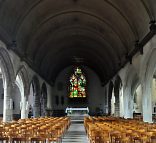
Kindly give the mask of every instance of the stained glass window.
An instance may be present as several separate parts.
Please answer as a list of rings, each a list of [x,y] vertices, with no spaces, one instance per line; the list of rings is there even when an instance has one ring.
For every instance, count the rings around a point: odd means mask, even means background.
[[[86,96],[86,79],[83,73],[82,74],[82,70],[78,67],[76,67],[74,72],[70,78],[70,93],[69,97],[71,98],[75,98],[79,97],[78,98],[80,97],[85,98]]]

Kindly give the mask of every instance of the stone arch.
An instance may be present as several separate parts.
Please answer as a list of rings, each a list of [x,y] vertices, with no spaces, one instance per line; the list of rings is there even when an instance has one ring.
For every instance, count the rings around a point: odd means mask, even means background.
[[[24,97],[24,93],[23,90],[24,92],[23,86],[21,82],[19,82],[19,77],[17,77],[15,81],[15,83],[13,89],[12,102],[13,100],[13,119],[16,120],[20,119],[21,117],[21,110],[20,105],[22,98],[23,95]]]
[[[112,81],[111,80],[109,84],[108,97],[108,115],[111,115],[111,102],[112,94],[114,86]]]
[[[133,94],[137,86],[137,82],[139,82],[139,77],[137,73],[136,72],[135,67],[134,69],[133,65],[128,65],[128,69],[125,80],[126,80],[125,83],[124,88],[123,86],[124,92],[123,90],[124,94],[124,98],[123,96],[124,104],[124,109],[125,109],[124,113],[124,117],[127,118],[133,118]]]
[[[133,96],[136,89],[141,83],[138,76],[135,74],[135,76],[133,76],[132,84],[131,88],[131,92]]]
[[[29,86],[29,80],[28,76],[27,71],[24,65],[21,65],[18,70],[16,76],[16,83],[19,89],[20,89],[21,97],[20,105],[21,113],[21,118],[27,118],[28,116],[28,102]]]
[[[26,99],[28,99],[29,89],[29,84],[30,82],[26,68],[24,65],[21,65],[18,70],[16,76],[19,75],[21,78],[23,82],[24,88],[24,94],[26,97]]]
[[[140,115],[138,116],[142,115],[142,86],[139,78],[137,77],[139,76],[135,76],[133,79],[131,87],[131,93],[133,100],[132,99],[133,109],[133,117],[137,116]]]
[[[117,75],[114,83],[114,89],[115,103],[115,116],[120,116],[120,89],[122,85],[122,83],[121,79],[119,75]]]
[[[3,120],[4,122],[11,121],[12,121],[12,96],[13,92],[12,91],[14,86],[15,76],[13,67],[8,51],[6,49],[5,45],[0,40],[0,65],[2,73],[3,80],[4,94],[4,98],[3,115]],[[7,108],[10,107],[9,109]]]
[[[41,101],[40,99],[41,107],[41,116],[45,116],[46,115],[47,101],[47,88],[45,83],[43,83],[41,89]]]
[[[40,85],[39,80],[37,76],[33,76],[32,81],[34,88],[35,94],[34,92],[35,96],[40,96]]]
[[[138,82],[137,83],[133,85],[135,86],[134,89],[132,91],[133,105],[133,117],[140,117],[138,118],[143,117],[139,115],[142,115],[142,89],[141,84],[142,83]]]
[[[153,76],[156,70],[156,59],[155,61],[156,53],[156,48],[154,48],[148,52],[146,57],[144,58],[143,63],[145,64],[142,64],[141,69],[142,70],[144,70],[144,72],[141,72],[141,76],[142,78],[141,80],[143,88],[142,87],[143,97],[143,103],[142,101],[143,109],[143,120],[147,122],[152,122],[152,84]],[[148,117],[147,115],[148,112]]]
[[[12,84],[13,86],[15,79],[15,75],[12,63],[8,52],[4,48],[0,46],[0,62],[1,68],[3,75],[4,80],[3,78],[3,84],[7,86],[10,84]]]
[[[145,82],[153,77],[153,75],[156,69],[156,62],[155,58],[156,54],[156,49],[153,49],[149,58],[145,60],[144,67],[143,65],[141,69],[143,70],[144,68],[144,72],[142,72],[143,77],[143,81],[145,81]]]
[[[34,75],[31,82],[29,90],[30,89],[31,89],[32,86],[32,93],[30,93],[29,97],[31,97],[31,99],[30,98],[28,99],[30,103],[30,100],[33,100],[32,101],[31,105],[29,102],[29,105],[33,106],[31,107],[32,109],[33,117],[39,117],[40,115],[40,92],[41,94],[40,89],[40,84],[38,79],[37,76]]]

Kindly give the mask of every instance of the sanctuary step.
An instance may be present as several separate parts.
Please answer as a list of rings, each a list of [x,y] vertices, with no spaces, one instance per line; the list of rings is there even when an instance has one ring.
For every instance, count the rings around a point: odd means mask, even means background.
[[[78,123],[83,123],[84,121],[84,117],[87,117],[89,115],[74,115],[70,116],[67,117],[70,117],[71,121],[72,122],[77,124]]]
[[[84,126],[84,125],[83,123],[75,122],[71,122],[71,124],[63,139],[62,138],[62,143],[89,143],[89,141],[88,141]]]

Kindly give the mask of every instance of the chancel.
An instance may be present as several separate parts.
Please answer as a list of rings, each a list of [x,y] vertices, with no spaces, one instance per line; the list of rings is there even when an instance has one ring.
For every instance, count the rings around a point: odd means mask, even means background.
[[[37,142],[90,143],[156,143],[156,49],[156,0],[54,0],[0,0],[0,141],[5,142]]]

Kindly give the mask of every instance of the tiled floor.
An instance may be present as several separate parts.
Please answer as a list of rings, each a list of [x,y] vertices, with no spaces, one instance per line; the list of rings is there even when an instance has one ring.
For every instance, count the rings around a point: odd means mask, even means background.
[[[84,127],[83,123],[77,122],[79,123],[75,122],[72,122],[69,129],[65,135],[62,141],[64,143],[89,143],[89,141],[88,141],[86,133]]]

